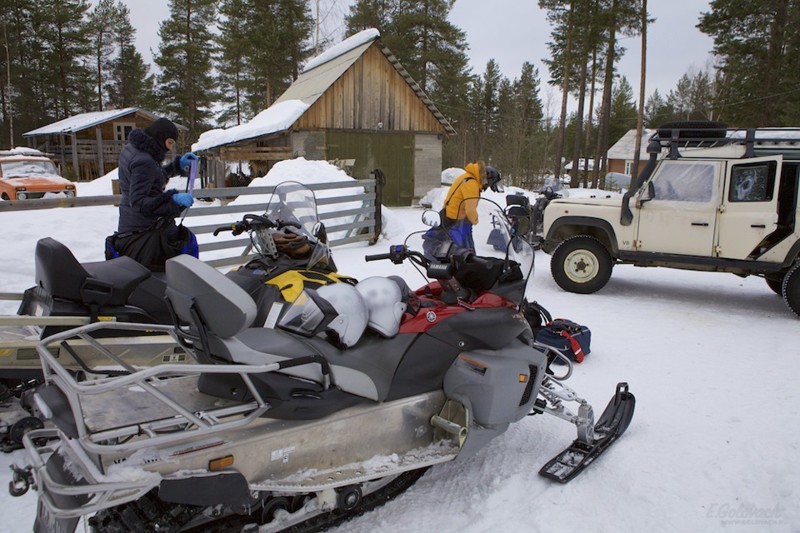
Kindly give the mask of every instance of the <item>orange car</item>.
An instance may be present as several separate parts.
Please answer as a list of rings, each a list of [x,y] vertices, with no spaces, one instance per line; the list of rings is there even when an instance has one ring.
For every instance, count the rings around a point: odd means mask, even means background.
[[[52,160],[43,155],[37,155],[35,150],[27,150],[23,152],[7,151],[0,152],[0,197],[4,200],[20,200],[42,198],[48,193],[62,193],[68,197],[76,197],[76,188],[74,183],[60,176],[58,170]]]

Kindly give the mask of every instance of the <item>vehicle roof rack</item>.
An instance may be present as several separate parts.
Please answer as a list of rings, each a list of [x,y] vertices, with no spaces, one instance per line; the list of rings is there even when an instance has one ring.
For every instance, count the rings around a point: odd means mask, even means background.
[[[662,126],[650,137],[651,141],[657,142],[663,147],[669,147],[668,159],[676,159],[681,157],[680,149],[689,148],[710,148],[733,144],[745,146],[745,158],[755,157],[759,149],[774,151],[790,149],[800,151],[800,128],[796,127],[778,128],[729,128],[717,123],[702,123],[703,125],[693,126],[689,123],[676,123]]]

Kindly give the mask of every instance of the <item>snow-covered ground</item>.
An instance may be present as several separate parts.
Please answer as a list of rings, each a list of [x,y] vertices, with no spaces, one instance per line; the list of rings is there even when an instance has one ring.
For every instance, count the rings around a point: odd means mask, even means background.
[[[399,498],[336,529],[343,532],[531,532],[535,531],[702,532],[800,532],[800,388],[796,385],[800,369],[800,322],[760,278],[618,266],[606,288],[592,296],[561,292],[549,275],[549,256],[537,251],[536,268],[528,294],[558,315],[590,326],[593,350],[568,383],[592,403],[599,415],[619,381],[627,381],[637,398],[636,414],[626,434],[590,468],[567,485],[557,485],[537,475],[540,466],[575,439],[574,428],[566,422],[542,416],[530,417],[516,424],[476,456],[465,461],[436,466]],[[33,249],[38,238],[51,236],[67,244],[81,261],[102,260],[103,240],[116,226],[117,210],[111,206],[2,214],[6,234],[0,258],[0,292],[20,292],[33,283]],[[358,277],[401,272],[411,286],[421,285],[421,277],[409,269],[397,270],[387,262],[364,263],[363,255],[382,252],[393,241],[381,240],[376,246],[350,245],[333,250],[342,272]],[[19,499],[0,494],[0,532],[25,532],[34,524],[35,495],[31,492]],[[394,209],[396,221],[408,231],[419,229],[419,208]],[[24,461],[22,451],[0,457],[0,481],[10,480],[7,464]],[[15,304],[1,304],[0,313],[14,313]],[[476,241],[485,243],[485,233],[477,232]]]

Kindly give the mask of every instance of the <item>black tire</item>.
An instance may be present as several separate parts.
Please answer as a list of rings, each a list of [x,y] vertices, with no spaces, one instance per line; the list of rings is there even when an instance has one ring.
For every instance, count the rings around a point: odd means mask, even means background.
[[[786,304],[796,315],[800,316],[800,263],[796,263],[788,272],[783,279],[782,291],[783,299]]]
[[[557,285],[566,291],[581,294],[588,294],[596,292],[605,286],[611,276],[613,264],[611,256],[603,244],[594,237],[580,235],[565,240],[559,244],[553,253],[551,261],[551,273]]]
[[[779,296],[782,296],[783,276],[778,277],[766,277],[765,280],[769,288]]]
[[[6,201],[10,200],[9,196],[5,193],[2,193],[2,196],[0,196],[1,199]]]

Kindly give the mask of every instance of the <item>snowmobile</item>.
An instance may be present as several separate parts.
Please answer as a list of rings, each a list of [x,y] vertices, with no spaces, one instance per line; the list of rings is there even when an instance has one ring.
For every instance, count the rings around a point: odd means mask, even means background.
[[[628,428],[636,400],[623,382],[596,423],[591,405],[563,383],[570,373],[555,376],[548,365],[558,354],[536,343],[524,315],[526,286],[533,268],[533,249],[519,255],[510,245],[500,257],[478,256],[443,242],[432,261],[405,244],[391,246],[388,253],[366,256],[367,261],[388,260],[397,265],[411,262],[432,280],[413,292],[399,278],[367,277],[354,287],[340,284],[305,290],[291,303],[274,302],[282,308],[275,328],[254,327],[256,304],[244,290],[213,268],[187,255],[168,260],[166,300],[175,322],[172,326],[99,322],[52,335],[37,346],[47,384],[35,394],[37,405],[52,426],[25,434],[26,466],[14,466],[10,492],[18,496],[33,487],[40,497],[34,531],[72,532],[83,515],[96,531],[270,531],[322,529],[382,503],[406,489],[431,465],[467,459],[528,415],[549,414],[576,425],[577,440],[542,468],[541,475],[565,483],[581,472]],[[48,349],[103,329],[140,330],[148,326],[170,334],[195,362],[186,365],[164,364],[136,369],[103,347],[101,336],[95,346],[125,374],[79,382]],[[575,402],[577,413],[566,407]]]
[[[124,256],[101,262],[80,263],[65,245],[51,238],[43,238],[37,242],[35,250],[35,286],[25,290],[17,317],[0,317],[7,327],[0,329],[0,352],[4,354],[0,373],[0,450],[11,451],[21,447],[21,437],[25,432],[43,426],[33,411],[30,395],[42,381],[41,367],[34,347],[39,340],[73,326],[100,321],[130,322],[148,324],[172,324],[172,319],[164,299],[166,284],[163,274],[152,272],[134,260]],[[246,214],[237,222],[216,228],[213,235],[229,231],[235,236],[247,233],[252,243],[244,255],[252,250],[256,253],[247,263],[230,271],[227,275],[256,299],[259,305],[258,323],[264,324],[274,301],[290,301],[304,287],[336,282],[356,282],[351,278],[338,274],[327,244],[324,226],[319,221],[313,191],[298,182],[284,182],[277,186],[263,214]],[[95,334],[116,337],[105,346],[119,354],[125,350],[128,363],[137,367],[146,367],[161,362],[181,363],[187,361],[187,354],[164,333],[153,330],[132,331],[102,330]],[[109,375],[106,370],[91,370],[85,363],[96,351],[85,343],[73,343],[68,346],[54,346],[53,350],[65,366],[81,378]],[[132,345],[130,335],[143,336]]]

